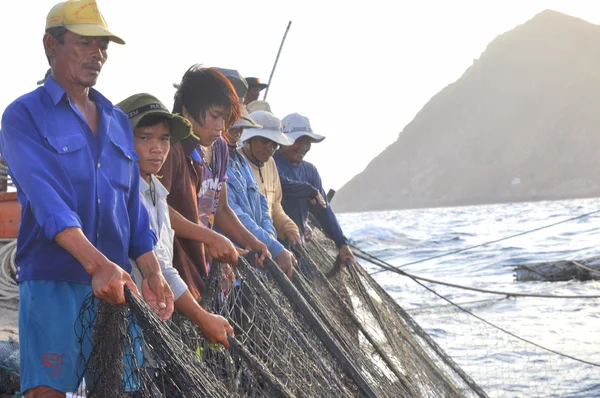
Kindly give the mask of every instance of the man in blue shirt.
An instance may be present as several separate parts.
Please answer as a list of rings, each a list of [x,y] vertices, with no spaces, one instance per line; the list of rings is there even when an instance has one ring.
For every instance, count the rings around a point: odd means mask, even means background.
[[[298,226],[303,237],[306,231],[306,223],[310,212],[316,217],[325,232],[335,243],[339,251],[339,258],[343,265],[347,259],[354,260],[353,255],[348,245],[347,239],[344,235],[333,211],[328,203],[324,207],[318,204],[314,198],[307,196],[312,190],[308,188],[304,196],[291,194],[283,183],[284,180],[289,180],[306,183],[318,190],[322,198],[326,197],[318,171],[314,165],[302,159],[310,151],[312,143],[319,143],[326,137],[313,133],[308,117],[295,113],[287,116],[282,120],[283,132],[296,141],[290,146],[282,146],[274,155],[279,173],[282,178],[283,194],[282,205],[286,213]]]
[[[57,4],[48,15],[43,43],[52,71],[44,85],[14,101],[3,113],[0,135],[0,150],[15,184],[22,211],[16,259],[20,296],[19,331],[21,349],[20,365],[21,389],[26,396],[64,397],[64,392],[73,392],[83,371],[81,357],[88,358],[90,346],[83,343],[83,353],[77,335],[81,327],[76,320],[83,302],[90,292],[111,304],[125,303],[124,286],[138,292],[130,276],[131,268],[128,258],[135,258],[143,276],[142,294],[163,319],[168,319],[173,311],[173,295],[164,278],[152,249],[157,239],[149,227],[148,213],[140,202],[137,157],[133,147],[131,129],[127,116],[93,88],[106,60],[109,41],[124,44],[122,40],[110,32],[94,0],[77,0]],[[124,386],[130,392],[136,386]]]

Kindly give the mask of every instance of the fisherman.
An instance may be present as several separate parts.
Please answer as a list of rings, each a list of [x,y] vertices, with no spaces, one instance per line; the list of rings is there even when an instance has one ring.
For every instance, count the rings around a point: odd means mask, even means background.
[[[312,129],[308,118],[296,112],[285,117],[282,121],[284,133],[295,141],[292,145],[283,146],[275,153],[274,158],[280,175],[294,181],[305,182],[318,189],[321,198],[326,198],[319,173],[314,165],[304,160],[305,155],[310,151],[312,143],[318,143],[323,141],[325,137],[314,133]],[[335,215],[330,205],[326,203],[325,207],[316,204],[314,199],[300,198],[287,193],[284,188],[282,204],[285,211],[294,221],[299,228],[301,235],[304,236],[309,212],[314,215],[327,235],[334,241],[339,252],[339,259],[343,265],[348,260],[354,260],[354,257]]]
[[[277,218],[271,218],[272,208],[269,204],[266,196],[262,193],[254,173],[244,153],[249,140],[273,142],[274,145],[268,144],[260,148],[261,153],[265,151],[271,151],[270,156],[281,142],[290,145],[293,141],[281,133],[281,121],[268,112],[260,111],[250,115],[246,114],[223,135],[229,144],[230,152],[227,184],[229,193],[228,198],[229,204],[245,227],[266,245],[279,267],[291,277],[296,260],[292,253],[285,249],[283,245],[277,240],[278,232],[275,225],[279,225],[282,233],[287,232],[284,236],[301,243],[298,230],[293,221],[284,214],[280,204],[276,209],[281,211],[274,214]],[[242,137],[246,136],[247,140],[243,148],[236,149],[236,145],[240,138],[242,128],[244,131]],[[243,126],[249,124],[248,120],[260,124],[261,128]],[[266,177],[274,177],[280,181],[275,167],[273,174]],[[273,200],[275,195],[269,195]],[[275,219],[279,224],[274,224]]]
[[[281,204],[282,196],[282,188],[278,171],[273,156],[280,145],[290,145],[294,141],[282,133],[281,121],[269,112],[263,111],[258,111],[249,115],[257,122],[263,124],[263,128],[258,130],[245,129],[241,137],[243,145],[240,151],[244,156],[251,167],[260,192],[265,196],[269,210],[269,214],[273,220],[274,227],[280,240],[286,241],[291,245],[298,244],[302,245],[299,229],[295,223],[285,212]]]
[[[229,264],[237,264],[238,253],[230,240],[212,230],[214,225],[245,248],[261,253],[259,264],[269,254],[267,247],[245,229],[227,203],[226,176],[228,157],[227,143],[221,138],[221,133],[238,118],[240,104],[232,86],[223,75],[214,69],[193,65],[184,75],[175,95],[174,113],[179,113],[192,123],[195,138],[191,136],[172,146],[165,162],[158,174],[164,186],[170,193],[166,199],[175,212],[171,212],[171,222],[176,235],[174,246],[174,265],[179,271],[195,298],[199,297],[203,290],[208,271],[207,257]],[[189,228],[189,224],[183,223],[183,218],[191,221],[196,229]],[[206,255],[203,246],[197,242],[204,242],[207,250]]]
[[[246,95],[244,100],[244,104],[247,105],[254,101],[258,100],[261,91],[268,87],[268,84],[262,83],[260,82],[259,78],[253,77],[247,77],[245,79],[248,85],[248,91]]]
[[[201,329],[208,340],[212,343],[220,343],[229,348],[227,334],[233,334],[233,329],[223,317],[209,313],[198,304],[177,271],[172,265],[174,232],[171,228],[167,198],[168,192],[156,176],[168,154],[170,146],[191,135],[192,127],[188,121],[179,115],[172,115],[157,98],[149,94],[142,93],[131,96],[117,105],[128,115],[133,132],[135,150],[138,156],[138,164],[140,172],[140,198],[149,213],[151,227],[157,235],[158,241],[154,249],[163,273],[173,292],[175,308],[182,313]],[[134,265],[135,282],[140,286],[139,269]]]
[[[125,304],[124,286],[139,293],[131,277],[129,257],[134,258],[144,278],[142,293],[149,305],[165,320],[173,313],[173,295],[162,274],[153,249],[156,240],[149,227],[149,217],[138,195],[140,179],[129,121],[126,115],[93,88],[107,58],[109,41],[124,45],[124,41],[109,30],[94,0],[73,0],[54,5],[47,17],[43,46],[52,71],[44,85],[14,101],[3,113],[0,135],[0,150],[9,167],[22,208],[16,259],[20,303],[19,312],[20,366],[21,389],[27,397],[64,397],[64,393],[75,391],[91,348],[91,342],[80,342],[76,333],[77,319],[84,300],[91,293],[110,304]],[[126,391],[137,390],[130,381],[124,387]]]

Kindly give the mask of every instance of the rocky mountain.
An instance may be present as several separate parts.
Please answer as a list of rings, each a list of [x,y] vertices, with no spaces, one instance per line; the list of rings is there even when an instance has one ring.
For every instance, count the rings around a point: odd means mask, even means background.
[[[396,141],[369,163],[366,169],[338,190],[332,205],[338,212],[448,206],[590,197],[600,196],[600,26],[553,11],[547,10],[492,41],[484,52],[462,76],[433,97],[404,129]]]

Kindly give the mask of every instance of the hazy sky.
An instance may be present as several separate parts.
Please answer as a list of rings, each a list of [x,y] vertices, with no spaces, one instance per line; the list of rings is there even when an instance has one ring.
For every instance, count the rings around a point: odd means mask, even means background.
[[[395,140],[404,127],[433,95],[460,77],[496,36],[526,21],[544,9],[554,9],[600,25],[600,1],[505,0],[401,1],[372,0],[368,2],[326,0],[218,1],[196,0],[98,0],[99,7],[112,31],[128,43],[124,46],[111,44],[107,61],[96,88],[115,103],[136,92],[149,92],[157,96],[170,108],[174,92],[173,85],[193,63],[237,69],[245,76],[255,76],[268,80],[280,41],[289,20],[292,25],[267,99],[278,118],[296,111],[308,116],[316,133],[328,136],[322,143],[314,145],[307,158],[319,168],[326,189],[338,189],[353,176],[364,169],[369,161]],[[56,1],[35,0],[31,1],[1,1],[0,9],[4,21],[0,26],[4,48],[1,79],[0,106],[2,110],[17,97],[35,88],[47,69],[42,43],[45,16]]]

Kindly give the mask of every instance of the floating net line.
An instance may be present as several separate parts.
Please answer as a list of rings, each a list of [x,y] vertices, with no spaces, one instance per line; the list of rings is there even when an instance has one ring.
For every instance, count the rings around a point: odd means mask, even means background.
[[[391,273],[387,273],[384,285],[393,295],[393,300],[405,309],[444,351],[489,395],[495,397],[511,397],[518,396],[545,397],[550,396],[587,397],[600,395],[600,366],[600,350],[594,336],[600,328],[596,327],[591,331],[587,331],[580,314],[581,307],[596,308],[598,300],[595,296],[523,294],[516,298],[509,295],[503,297],[484,289],[465,289],[459,285],[440,283],[423,278]],[[539,322],[539,313],[529,319],[519,318],[519,333],[514,333],[514,308],[522,300],[527,303],[527,311],[538,311],[545,314],[552,322]],[[582,325],[578,328],[569,329],[556,320],[563,320],[564,325]],[[585,354],[569,355],[574,352],[584,352]]]

